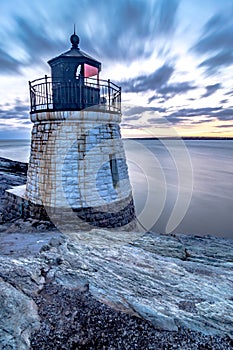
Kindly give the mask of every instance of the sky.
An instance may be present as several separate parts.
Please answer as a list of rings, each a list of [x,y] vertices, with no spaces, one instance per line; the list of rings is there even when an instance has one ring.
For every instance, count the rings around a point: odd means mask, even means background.
[[[42,0],[38,1],[20,0],[1,0],[0,5],[0,35],[1,39],[0,58],[0,139],[30,138],[31,124],[29,114],[29,96],[28,81],[42,77],[46,74],[51,75],[47,61],[70,48],[69,38],[73,31],[73,25],[76,24],[76,32],[80,38],[80,48],[102,62],[101,79],[110,79],[122,87],[122,124],[123,136],[129,137],[134,136],[157,137],[177,134],[183,136],[194,136],[233,137],[233,0],[227,0],[70,0]]]

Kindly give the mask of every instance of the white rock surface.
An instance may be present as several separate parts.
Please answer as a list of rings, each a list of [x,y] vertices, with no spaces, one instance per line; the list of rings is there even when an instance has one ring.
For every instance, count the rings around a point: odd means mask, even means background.
[[[29,339],[31,332],[39,328],[40,323],[39,318],[37,311],[37,307],[33,300],[15,287],[0,278],[0,305],[1,303],[0,312],[0,349],[15,349],[25,350],[30,349],[30,341]]]
[[[175,331],[185,328],[208,335],[228,335],[233,339],[233,241],[210,237],[197,237],[180,235],[176,237],[148,233],[142,236],[136,233],[129,239],[129,233],[122,233],[97,229],[90,232],[73,234],[67,237],[51,232],[49,241],[49,235],[34,233],[34,238],[38,245],[31,253],[26,249],[26,239],[22,247],[18,238],[11,244],[11,252],[0,249],[2,256],[0,260],[1,291],[0,296],[4,303],[1,320],[1,335],[0,344],[10,343],[13,349],[27,349],[28,336],[38,325],[39,319],[32,299],[43,287],[46,279],[52,281],[69,289],[87,290],[89,284],[89,290],[95,298],[117,309],[145,319],[152,323],[156,329]],[[31,233],[28,245],[32,246],[33,235]],[[1,237],[4,243],[4,236],[1,232]],[[15,344],[22,344],[18,348]]]
[[[100,238],[99,247],[89,246],[80,242],[72,242],[61,246],[59,254],[63,257],[66,266],[67,262],[77,274],[82,274],[88,277],[90,285],[90,290],[95,297],[116,308],[133,314],[137,314],[150,321],[157,329],[176,330],[183,326],[207,334],[219,334],[226,333],[233,336],[233,242],[214,238],[194,238],[186,236],[178,238],[153,234],[147,234],[130,244],[114,247],[112,243],[101,247],[101,235]],[[98,232],[92,232],[97,238]],[[58,268],[63,270],[63,264]]]

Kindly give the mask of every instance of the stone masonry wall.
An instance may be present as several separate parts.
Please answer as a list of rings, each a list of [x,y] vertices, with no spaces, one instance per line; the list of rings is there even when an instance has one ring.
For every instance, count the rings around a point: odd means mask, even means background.
[[[15,186],[16,191],[13,190],[15,189],[7,190],[5,192],[5,200],[4,198],[5,203],[4,207],[3,216],[4,220],[8,221],[17,218],[24,218],[22,219],[32,218],[34,219],[50,221],[50,219],[44,207],[40,205],[36,205],[28,201],[25,196],[21,193],[17,193],[16,194],[18,187],[24,187],[22,186],[17,186],[16,188]]]
[[[71,112],[43,112],[30,115],[34,124],[32,131],[31,151],[27,180],[26,195],[30,203],[42,205],[46,208],[69,208],[77,211],[81,208],[91,208],[102,207],[123,201],[132,195],[125,155],[119,127],[120,118],[119,114],[88,111],[75,111]],[[126,219],[134,216],[134,209],[133,214],[125,211]],[[114,161],[114,170],[111,166]]]
[[[125,231],[130,231],[136,228],[134,205],[132,196],[123,200],[100,207],[81,208],[72,210],[68,207],[51,208],[47,207],[46,210],[43,205],[37,205],[27,200],[24,194],[23,188],[27,188],[24,186],[16,186],[16,187],[5,192],[4,220],[8,221],[17,218],[25,219],[30,218],[45,221],[50,221],[59,229],[63,232],[72,230],[85,230],[98,227],[99,228],[113,228],[115,229],[123,227]],[[17,189],[21,187],[20,191]]]

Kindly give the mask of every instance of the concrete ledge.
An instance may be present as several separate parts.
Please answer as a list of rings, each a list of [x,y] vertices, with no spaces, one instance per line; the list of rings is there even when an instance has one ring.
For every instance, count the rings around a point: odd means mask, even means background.
[[[14,196],[18,196],[22,198],[22,199],[26,199],[26,184],[18,186],[15,186],[10,189],[5,191],[8,194]]]

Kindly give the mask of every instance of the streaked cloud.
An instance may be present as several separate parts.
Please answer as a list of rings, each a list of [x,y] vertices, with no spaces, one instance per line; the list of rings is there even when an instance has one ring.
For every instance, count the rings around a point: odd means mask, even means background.
[[[211,131],[211,121],[226,122],[226,128],[230,131],[229,122],[232,118],[231,99],[233,95],[231,84],[231,68],[233,61],[233,3],[229,0],[220,1],[214,0],[205,2],[198,0],[187,5],[187,0],[100,0],[96,1],[84,0],[45,0],[27,2],[20,0],[1,2],[2,19],[0,25],[1,42],[0,55],[0,75],[3,79],[0,88],[1,98],[0,117],[4,125],[15,125],[22,130],[29,127],[28,103],[18,99],[25,99],[20,94],[20,84],[26,86],[27,80],[37,78],[33,74],[39,71],[47,75],[49,68],[45,61],[71,48],[69,38],[73,30],[73,23],[76,23],[76,31],[80,38],[80,48],[103,63],[103,74],[107,70],[122,87],[122,97],[129,100],[130,104],[144,102],[140,105],[124,110],[122,127],[128,123],[133,122],[135,128],[154,126],[154,123],[162,123],[162,118],[166,118],[178,128],[182,125],[201,125],[207,122]],[[17,81],[17,89],[13,82],[12,77]],[[7,105],[9,95],[12,101]],[[27,75],[29,71],[33,73],[31,77]],[[5,98],[5,91],[9,92]],[[8,83],[6,78],[10,78]]]
[[[22,63],[13,57],[1,48],[0,49],[0,75],[1,73],[8,74],[18,73],[20,72],[20,68],[23,66]]]
[[[148,99],[148,103],[150,103],[155,100],[159,98],[163,98],[165,100],[169,99],[177,95],[178,94],[184,94],[191,90],[197,89],[195,88],[197,87],[191,84],[193,83],[187,82],[183,82],[179,83],[167,84],[162,86],[157,89],[156,90],[156,94]]]
[[[197,43],[192,48],[199,54],[206,55],[210,56],[206,58],[199,64],[199,67],[205,67],[207,74],[214,74],[221,68],[229,66],[233,64],[233,45],[232,34],[233,30],[232,11],[228,14],[224,9],[221,13],[213,15],[203,28],[202,34]]]
[[[228,109],[224,109],[221,107],[207,107],[205,108],[188,108],[180,109],[167,115],[167,118],[182,117],[202,117],[202,116],[207,118],[212,117],[214,117],[220,120],[229,120],[233,118],[233,109],[229,108]]]
[[[218,125],[217,128],[233,128],[233,124],[221,124],[223,125]]]
[[[221,88],[221,84],[219,83],[215,84],[206,86],[206,92],[201,96],[204,97],[208,97],[215,93],[217,90]]]
[[[0,119],[2,120],[6,120],[10,121],[11,119],[16,120],[17,120],[20,122],[25,119],[29,120],[29,105],[22,102],[18,100],[16,100],[15,103],[15,105],[10,108],[7,106],[0,106],[3,108],[0,108]]]
[[[135,78],[130,79],[119,82],[119,83],[122,87],[123,92],[141,92],[154,91],[167,83],[172,75],[174,71],[174,67],[173,67],[169,64],[165,63],[163,66],[157,69],[152,73],[147,75],[142,75]]]
[[[45,57],[50,57],[69,48],[68,35],[61,35],[61,26],[67,33],[71,34],[73,23],[77,23],[77,31],[81,40],[80,46],[97,57],[109,61],[120,61],[128,62],[141,57],[145,58],[153,54],[155,42],[162,36],[171,33],[175,28],[175,22],[179,0],[161,0],[153,1],[133,0],[115,0],[92,2],[85,0],[67,0],[66,2],[59,0],[55,1],[51,0],[48,5],[45,0],[43,0],[38,3],[27,3],[27,7],[25,13],[15,8],[11,10],[14,27],[7,28],[9,39],[14,32],[14,43],[24,51],[24,57],[21,61],[16,59],[17,53],[13,53],[13,50],[7,51],[7,46],[3,46],[0,50],[0,73],[5,73],[6,70],[14,72],[18,72],[21,67],[37,63],[43,64]]]

